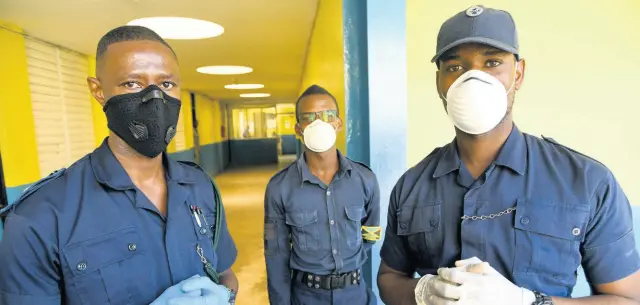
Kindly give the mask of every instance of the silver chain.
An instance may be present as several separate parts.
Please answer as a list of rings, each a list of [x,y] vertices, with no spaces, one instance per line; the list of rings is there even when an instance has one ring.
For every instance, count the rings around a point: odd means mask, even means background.
[[[516,207],[512,207],[505,210],[501,212],[488,215],[474,216],[469,216],[465,215],[460,218],[463,220],[482,220],[493,219],[504,215],[509,214],[516,210]]]

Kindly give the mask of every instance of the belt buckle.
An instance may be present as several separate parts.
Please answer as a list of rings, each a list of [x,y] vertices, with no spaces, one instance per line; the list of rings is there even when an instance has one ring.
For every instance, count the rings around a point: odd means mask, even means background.
[[[343,288],[344,284],[344,277],[334,274],[332,274],[329,276],[330,280],[330,287],[331,289],[338,288]]]

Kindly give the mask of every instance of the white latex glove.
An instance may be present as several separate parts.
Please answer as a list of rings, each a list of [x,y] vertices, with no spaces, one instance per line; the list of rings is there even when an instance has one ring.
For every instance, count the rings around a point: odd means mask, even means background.
[[[436,275],[427,274],[420,279],[414,291],[415,293],[415,298],[417,305],[433,305],[429,301],[429,296],[434,295],[441,295],[436,291],[441,291],[446,290],[446,285],[452,285],[440,280],[440,278]]]
[[[447,286],[451,286],[456,287],[460,285],[445,280],[436,275],[424,275],[419,281],[414,291],[415,293],[415,298],[417,305],[439,305],[441,301],[452,301],[457,300],[460,296],[456,292],[457,290]],[[466,266],[483,262],[478,257],[473,257],[465,260],[457,261],[456,264],[457,269],[465,270]]]
[[[463,268],[469,265],[482,263],[483,261],[479,259],[480,258],[474,256],[474,257],[463,260],[460,260],[455,262],[455,266],[459,268]]]
[[[466,264],[465,266],[465,261],[456,262],[456,268],[442,268],[438,270],[439,277],[447,281],[460,284],[460,286],[449,285],[447,292],[444,297],[459,299],[455,302],[447,301],[436,296],[429,296],[434,302],[426,304],[433,305],[531,305],[535,300],[535,295],[530,290],[516,286],[504,277],[486,262]]]

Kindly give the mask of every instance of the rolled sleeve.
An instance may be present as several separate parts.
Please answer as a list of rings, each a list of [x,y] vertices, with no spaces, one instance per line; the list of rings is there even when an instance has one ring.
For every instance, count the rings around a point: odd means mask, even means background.
[[[377,179],[373,175],[373,180],[371,184],[371,194],[369,199],[365,206],[365,211],[366,215],[362,221],[363,230],[363,238],[365,242],[365,246],[368,250],[375,242],[380,239],[381,230],[380,225],[380,194],[379,185]]]
[[[594,217],[590,220],[582,247],[582,263],[585,273],[591,284],[601,284],[613,282],[627,277],[640,269],[640,257],[636,248],[632,213],[630,204],[625,194],[610,171],[598,186],[593,196],[592,205],[595,209]]]
[[[289,263],[291,253],[290,238],[290,230],[285,221],[285,215],[283,207],[277,197],[274,193],[273,186],[269,185],[266,190],[264,203],[265,215],[264,238],[265,258],[267,273],[267,282],[269,298],[271,304],[290,304],[291,286],[291,281]]]
[[[44,305],[61,303],[61,299],[59,287],[60,279],[60,272],[56,266],[59,266],[56,243],[48,236],[47,231],[23,216],[13,213],[6,218],[4,237],[0,243],[0,304],[9,304],[13,305],[30,304]]]
[[[415,266],[411,263],[410,254],[406,249],[405,240],[403,237],[397,235],[397,213],[399,205],[399,199],[397,195],[397,186],[391,193],[387,219],[387,226],[381,252],[381,258],[388,266],[395,270],[409,274],[413,273],[415,270]]]
[[[237,249],[234,241],[228,229],[224,207],[224,205],[220,202],[221,207],[220,211],[222,215],[220,220],[221,224],[219,228],[221,230],[218,243],[216,250],[216,254],[218,258],[217,271],[220,273],[230,269],[235,262],[237,255]]]

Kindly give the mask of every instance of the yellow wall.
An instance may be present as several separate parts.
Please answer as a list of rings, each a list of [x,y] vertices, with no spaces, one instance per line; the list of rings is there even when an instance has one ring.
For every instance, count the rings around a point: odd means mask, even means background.
[[[317,13],[314,27],[307,53],[307,57],[300,89],[301,94],[309,85],[316,84],[323,87],[333,94],[337,100],[341,115],[344,121],[345,105],[345,89],[343,47],[343,33],[342,0],[322,0],[319,5]],[[344,152],[346,147],[345,134],[346,127],[337,135],[337,148]]]
[[[637,134],[637,117],[640,112],[640,95],[634,90],[639,84],[640,61],[635,56],[640,53],[640,20],[637,16],[640,6],[638,0],[620,0],[607,2],[576,0],[544,0],[534,1],[486,0],[483,5],[504,9],[512,13],[518,27],[521,54],[527,61],[524,84],[517,96],[514,111],[515,120],[521,130],[536,135],[543,134],[605,163],[615,174],[631,201],[640,204],[640,191],[634,178],[640,170],[640,160],[636,157],[640,148],[640,138]],[[434,85],[436,66],[429,61],[435,52],[436,39],[441,23],[454,14],[478,3],[474,0],[455,0],[440,2],[407,0],[408,112],[408,161],[411,166],[426,156],[433,148],[450,142],[454,135],[453,128],[446,116]]]
[[[100,146],[105,138],[109,136],[109,131],[106,116],[104,112],[102,107],[98,101],[93,98],[93,95],[90,94],[90,99],[92,104],[93,122],[95,139],[96,147]],[[89,67],[88,68],[88,75],[91,77],[96,77],[96,58],[93,56],[88,56]]]
[[[40,175],[35,137],[35,133],[27,67],[27,60],[24,37],[19,34],[0,28],[0,147],[2,155],[3,168],[7,187],[13,187],[27,184],[38,180]],[[21,28],[0,21],[0,25],[21,33]]]

